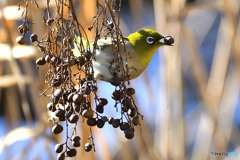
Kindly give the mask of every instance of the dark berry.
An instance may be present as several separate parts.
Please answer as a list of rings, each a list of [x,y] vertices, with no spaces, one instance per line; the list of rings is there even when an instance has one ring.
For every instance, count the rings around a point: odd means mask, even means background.
[[[97,122],[95,118],[90,118],[87,120],[87,124],[90,126],[94,126],[98,123]]]
[[[76,149],[72,148],[74,149],[69,149],[67,152],[67,156],[72,157],[76,156],[77,152]]]
[[[91,151],[92,147],[92,144],[90,143],[86,143],[84,147],[85,151],[87,152]]]
[[[58,134],[62,132],[63,131],[63,127],[61,125],[57,124],[52,128],[52,132],[55,134]]]
[[[55,152],[57,153],[61,153],[63,150],[63,144],[56,144],[55,147]]]

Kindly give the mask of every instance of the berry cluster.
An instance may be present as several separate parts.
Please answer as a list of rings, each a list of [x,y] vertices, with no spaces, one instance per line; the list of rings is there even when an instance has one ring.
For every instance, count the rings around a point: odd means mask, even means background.
[[[93,23],[89,30],[95,28],[96,36],[92,50],[89,46],[84,46],[81,38],[79,39],[75,38],[76,31],[82,38],[83,34],[87,38],[84,30],[77,20],[74,9],[72,0],[61,1],[57,0],[56,6],[57,10],[57,14],[53,19],[47,7],[44,18],[48,31],[40,40],[34,32],[30,37],[31,42],[35,44],[43,55],[36,60],[37,67],[47,65],[48,71],[45,77],[45,81],[49,86],[42,94],[50,99],[47,108],[51,116],[49,119],[53,124],[52,131],[53,134],[61,134],[65,129],[67,134],[65,142],[56,144],[55,150],[58,155],[58,160],[63,160],[66,156],[71,157],[75,156],[77,152],[75,148],[81,146],[81,139],[77,134],[77,124],[80,120],[87,123],[91,132],[91,127],[97,126],[102,129],[107,122],[114,128],[120,128],[127,139],[133,139],[135,130],[134,127],[140,125],[140,118],[144,118],[139,112],[133,98],[135,90],[126,86],[126,82],[130,83],[128,80],[128,66],[123,64],[123,58],[127,58],[128,54],[126,52],[125,57],[120,54],[120,45],[124,40],[119,28],[119,24],[115,17],[113,6],[115,5],[113,1],[105,1],[106,5],[102,6],[97,3],[98,10]],[[123,77],[113,76],[110,83],[116,87],[112,94],[112,98],[115,102],[116,111],[120,111],[121,118],[103,116],[105,107],[108,103],[108,99],[97,97],[98,86],[94,75],[94,71],[92,63],[94,59],[97,46],[97,42],[101,34],[105,36],[110,36],[114,45],[113,50],[113,56],[112,65],[121,72]],[[29,29],[27,25],[27,15],[25,15],[24,23],[19,26],[19,32],[24,34],[17,38],[18,44],[25,44],[24,35]],[[88,152],[95,148],[92,132],[87,142],[84,146],[84,150]],[[73,53],[72,47],[73,43],[78,44],[77,48],[81,56],[76,57]],[[63,6],[67,6],[68,12],[68,17],[63,19]],[[101,16],[103,19],[102,27],[99,27],[98,20]],[[106,17],[107,11],[112,16],[109,22]],[[25,3],[26,9],[28,1],[24,0],[21,4]],[[73,67],[77,68],[77,73],[73,73]],[[115,59],[116,55],[119,59]],[[72,132],[69,134],[70,128]]]

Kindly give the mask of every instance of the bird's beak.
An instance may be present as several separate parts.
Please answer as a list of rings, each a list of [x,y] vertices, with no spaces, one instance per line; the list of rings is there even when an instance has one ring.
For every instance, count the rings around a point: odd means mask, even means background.
[[[158,42],[159,44],[164,45],[172,46],[173,42],[174,44],[174,39],[170,36],[161,36],[161,37]]]

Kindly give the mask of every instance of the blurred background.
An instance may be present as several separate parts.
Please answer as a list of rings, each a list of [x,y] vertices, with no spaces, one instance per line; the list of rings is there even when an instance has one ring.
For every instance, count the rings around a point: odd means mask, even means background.
[[[71,159],[106,160],[182,160],[187,159],[196,160],[219,159],[240,159],[240,43],[240,0],[123,0],[120,21],[120,28],[125,36],[140,29],[149,28],[153,29],[164,35],[171,35],[175,40],[174,46],[160,48],[154,55],[146,71],[139,77],[131,81],[130,85],[136,89],[135,100],[144,118],[141,122],[141,129],[137,128],[134,140],[126,140],[123,133],[118,129],[114,129],[107,124],[103,129],[93,128],[94,139],[96,146],[96,152],[85,152],[80,146],[77,156]],[[19,35],[17,28],[22,22],[22,9],[18,10],[18,4],[21,0],[0,0],[0,7],[0,134],[0,160],[49,160],[56,159],[57,154],[53,151],[55,144],[64,140],[64,136],[53,136],[51,132],[52,123],[48,122],[49,115],[45,107],[49,100],[43,96],[39,96],[47,86],[44,81],[47,68],[42,67],[37,71],[35,61],[41,54],[34,45],[30,43],[29,38],[26,46],[19,46],[15,40]],[[46,33],[46,26],[42,20],[46,4],[46,0],[36,0],[39,6],[38,10],[33,4],[29,8],[29,19],[34,22],[26,36],[29,37],[32,32],[41,36]],[[92,25],[92,17],[96,15],[96,0],[75,0],[76,11],[80,22],[86,29]],[[111,94],[114,89],[111,85],[104,82],[99,82],[99,96],[111,100]],[[110,101],[104,113],[108,116],[117,116],[121,114],[115,112],[114,101]],[[84,124],[79,125],[79,135],[84,139],[89,136],[89,128]],[[234,156],[212,156],[211,152],[223,153],[234,152],[238,154]],[[50,5],[54,16],[55,10],[55,1],[51,0]],[[94,38],[94,31],[87,31],[89,38]],[[98,1],[104,5],[103,0]]]

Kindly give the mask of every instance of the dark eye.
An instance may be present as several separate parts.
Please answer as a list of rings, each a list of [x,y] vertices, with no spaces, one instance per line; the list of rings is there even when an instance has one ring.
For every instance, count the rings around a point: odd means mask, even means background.
[[[153,38],[149,36],[149,37],[146,38],[146,42],[149,44],[153,44],[154,43],[154,39]]]

